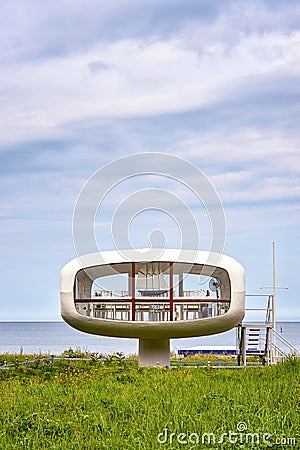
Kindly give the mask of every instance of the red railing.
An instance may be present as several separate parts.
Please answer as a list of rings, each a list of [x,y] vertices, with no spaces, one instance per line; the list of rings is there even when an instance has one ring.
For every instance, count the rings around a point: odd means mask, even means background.
[[[166,297],[152,297],[146,296],[148,297],[141,297],[135,298],[127,297],[129,298],[123,297],[99,297],[82,299],[75,298],[74,303],[127,303],[162,303],[160,302],[166,303],[170,302],[171,304],[170,298]],[[223,299],[200,297],[202,298],[190,297],[182,297],[178,298],[173,298],[172,303],[229,303],[232,301],[229,299]]]

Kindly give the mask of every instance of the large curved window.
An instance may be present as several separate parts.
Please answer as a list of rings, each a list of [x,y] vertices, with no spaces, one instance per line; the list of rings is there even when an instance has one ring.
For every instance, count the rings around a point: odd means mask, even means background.
[[[174,321],[200,319],[222,315],[226,313],[230,307],[231,291],[229,277],[224,269],[197,264],[165,262],[132,262],[98,266],[82,269],[77,273],[74,288],[74,301],[78,312],[87,316],[104,319],[142,321]]]

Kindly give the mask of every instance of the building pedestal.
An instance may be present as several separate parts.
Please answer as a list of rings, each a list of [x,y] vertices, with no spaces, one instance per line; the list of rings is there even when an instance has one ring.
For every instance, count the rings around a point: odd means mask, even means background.
[[[139,359],[138,357],[139,366],[157,366],[161,367],[170,366],[170,339],[139,339]]]

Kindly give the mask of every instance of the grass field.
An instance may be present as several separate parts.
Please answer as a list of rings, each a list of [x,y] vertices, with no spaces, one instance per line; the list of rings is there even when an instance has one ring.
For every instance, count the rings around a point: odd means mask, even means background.
[[[89,449],[93,450],[104,449],[188,449],[200,448],[223,449],[300,448],[299,423],[300,418],[299,387],[299,375],[300,361],[294,358],[272,367],[230,369],[196,368],[180,367],[171,369],[163,368],[138,368],[136,364],[128,363],[121,358],[112,358],[104,364],[98,361],[55,362],[54,367],[47,362],[42,366],[40,361],[26,365],[0,370],[1,412],[0,449]]]

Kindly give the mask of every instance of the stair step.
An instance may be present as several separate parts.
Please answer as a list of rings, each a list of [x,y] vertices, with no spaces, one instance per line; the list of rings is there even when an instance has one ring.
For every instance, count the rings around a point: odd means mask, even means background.
[[[261,329],[272,328],[272,325],[270,324],[260,323],[262,324],[247,323],[243,323],[243,326],[249,330],[249,329],[253,329],[256,330]]]

